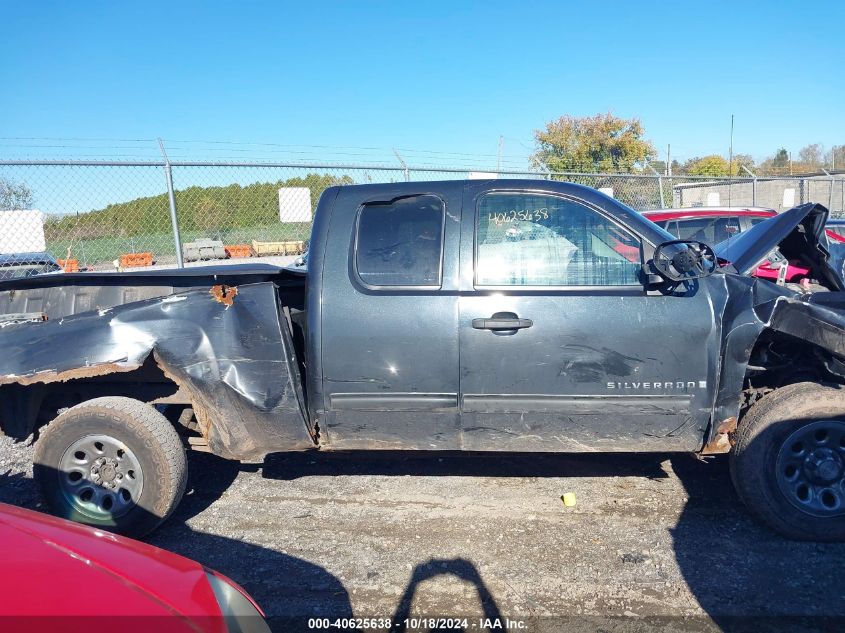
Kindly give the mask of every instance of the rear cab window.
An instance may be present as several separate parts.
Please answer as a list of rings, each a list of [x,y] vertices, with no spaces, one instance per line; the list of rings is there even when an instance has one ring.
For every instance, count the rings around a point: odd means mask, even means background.
[[[360,282],[368,288],[440,288],[442,281],[443,240],[445,203],[436,195],[418,195],[400,198],[392,201],[365,203],[359,210],[356,226],[354,258],[354,269]]]

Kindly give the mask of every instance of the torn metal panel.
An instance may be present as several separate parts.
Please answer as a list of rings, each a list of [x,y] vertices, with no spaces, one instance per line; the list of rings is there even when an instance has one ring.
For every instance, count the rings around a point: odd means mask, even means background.
[[[845,292],[826,292],[804,295],[763,280],[729,274],[714,277],[709,280],[721,279],[728,292],[722,314],[724,332],[720,384],[713,412],[713,419],[722,420],[739,417],[740,396],[749,367],[750,355],[763,332],[774,332],[787,335],[834,356],[845,357]],[[715,439],[715,432],[705,438],[705,445]]]
[[[222,303],[208,287],[34,324],[11,325],[0,330],[0,344],[5,352],[0,359],[0,382],[21,384],[43,383],[133,370],[141,366],[151,354],[167,376],[188,393],[211,451],[227,458],[254,459],[272,451],[299,449],[313,446],[297,397],[291,366],[295,367],[294,351],[288,331],[283,332],[276,286],[271,281],[240,286],[235,294],[230,287]]]
[[[819,281],[832,290],[845,290],[841,276],[841,265],[837,267],[832,264],[824,229],[829,213],[821,204],[807,203],[784,212],[716,245],[714,249],[717,255],[728,263],[733,270],[744,275],[750,275],[776,247],[787,260],[799,262],[808,266]]]

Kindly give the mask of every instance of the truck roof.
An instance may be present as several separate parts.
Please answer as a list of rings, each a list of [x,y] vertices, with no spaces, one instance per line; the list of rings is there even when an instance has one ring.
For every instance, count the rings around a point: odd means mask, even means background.
[[[435,194],[449,187],[463,186],[469,194],[480,194],[489,191],[504,191],[548,193],[553,192],[578,198],[612,213],[615,220],[636,232],[654,245],[676,238],[632,208],[592,187],[570,182],[543,179],[492,178],[488,179],[463,179],[432,181],[420,181],[347,185],[338,185],[332,189],[348,191],[352,190],[359,194],[362,202],[381,200],[428,193]],[[328,196],[328,189],[323,195]]]

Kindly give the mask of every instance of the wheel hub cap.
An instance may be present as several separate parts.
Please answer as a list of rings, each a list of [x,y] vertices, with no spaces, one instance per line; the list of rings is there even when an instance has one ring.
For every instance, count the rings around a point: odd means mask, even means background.
[[[143,474],[140,463],[132,450],[121,441],[107,435],[90,435],[79,439],[68,447],[60,460],[58,477],[62,493],[73,508],[92,521],[107,523],[127,512],[138,503],[143,487]]]
[[[829,483],[838,479],[841,475],[841,458],[828,448],[819,448],[811,452],[806,459],[804,465],[806,471],[813,479],[819,483]]]
[[[813,516],[828,517],[845,515],[845,422],[838,420],[823,420],[808,424],[796,430],[786,438],[777,456],[776,463],[778,488],[795,507]]]
[[[114,460],[98,460],[98,462],[105,461],[105,463],[99,463],[92,467],[91,472],[92,480],[103,485],[109,485],[113,483],[118,473],[118,469],[119,467]]]

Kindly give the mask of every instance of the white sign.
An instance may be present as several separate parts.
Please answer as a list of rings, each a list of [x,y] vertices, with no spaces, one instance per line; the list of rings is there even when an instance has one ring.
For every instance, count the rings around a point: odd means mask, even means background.
[[[309,188],[305,187],[283,187],[279,189],[279,215],[281,223],[292,223],[311,222],[312,218],[311,193]]]
[[[789,209],[795,206],[795,188],[785,188],[783,194],[783,208]]]
[[[8,254],[46,251],[46,246],[43,222],[43,212],[36,210],[9,210],[0,212],[0,254]]]
[[[481,172],[473,171],[468,173],[468,179],[485,180],[498,178],[498,174],[494,172]]]
[[[708,192],[706,196],[706,206],[711,207],[718,207],[720,204],[720,197],[719,192]]]
[[[612,187],[599,187],[598,191],[612,198],[614,197],[614,191]]]

